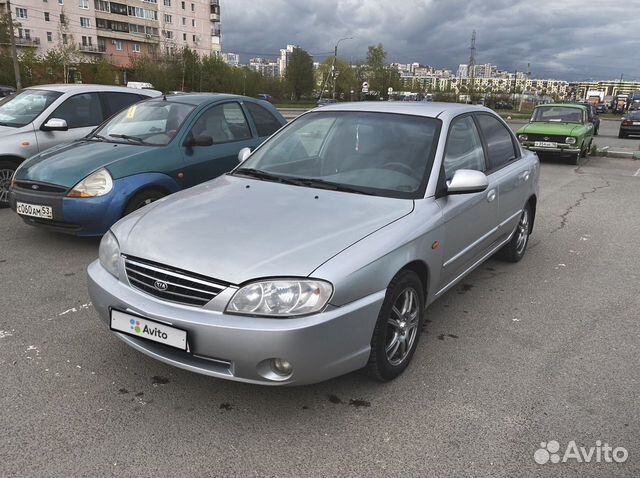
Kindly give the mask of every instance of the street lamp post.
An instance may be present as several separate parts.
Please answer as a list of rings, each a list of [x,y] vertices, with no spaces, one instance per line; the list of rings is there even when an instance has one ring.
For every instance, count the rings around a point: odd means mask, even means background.
[[[335,70],[335,66],[337,58],[338,47],[341,42],[344,41],[353,39],[353,37],[347,37],[337,40],[334,50],[334,57],[331,69],[332,79],[332,97],[335,101],[336,93],[336,78],[337,76]]]

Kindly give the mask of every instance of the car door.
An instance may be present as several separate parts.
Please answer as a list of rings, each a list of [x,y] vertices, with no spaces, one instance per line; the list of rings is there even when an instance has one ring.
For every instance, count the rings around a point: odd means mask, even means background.
[[[487,253],[496,241],[498,230],[498,195],[496,177],[490,174],[488,178],[488,188],[483,192],[449,195],[444,191],[436,201],[442,211],[445,231],[445,240],[440,242],[443,249],[443,262],[439,289],[443,290],[459,278]],[[472,115],[468,114],[455,118],[450,124],[445,152],[440,174],[441,182],[450,181],[457,170],[468,169],[486,172],[487,168],[484,146],[476,124]]]
[[[214,178],[234,168],[238,163],[238,152],[245,147],[253,148],[260,144],[259,139],[252,135],[247,119],[239,103],[233,101],[215,105],[203,111],[195,121],[184,141],[184,159],[185,167],[183,183],[186,188]],[[197,145],[197,143],[205,144],[210,139],[209,145]]]
[[[103,121],[103,109],[97,92],[90,93],[82,93],[71,96],[63,101],[44,121],[41,126],[36,132],[38,147],[40,151],[61,143],[69,142],[84,137]],[[47,131],[43,130],[44,126],[48,120],[54,118],[66,120],[68,131]]]
[[[495,179],[499,199],[498,204],[499,226],[500,224],[499,240],[505,239],[515,229],[524,206],[528,200],[529,182],[533,180],[532,165],[522,160],[521,152],[513,135],[507,125],[493,115],[486,113],[481,113],[475,115],[487,149],[488,169],[487,173]]]

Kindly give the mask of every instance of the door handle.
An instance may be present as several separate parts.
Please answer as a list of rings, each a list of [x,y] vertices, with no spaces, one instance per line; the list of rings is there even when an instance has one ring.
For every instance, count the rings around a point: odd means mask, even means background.
[[[520,176],[523,181],[524,182],[528,181],[530,176],[530,172],[528,171],[526,171]]]
[[[487,195],[487,200],[488,202],[492,202],[494,201],[496,197],[496,193],[495,189],[493,189],[489,191]]]

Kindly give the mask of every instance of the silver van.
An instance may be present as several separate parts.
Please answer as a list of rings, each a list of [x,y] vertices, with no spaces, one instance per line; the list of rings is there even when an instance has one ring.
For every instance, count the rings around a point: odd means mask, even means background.
[[[29,157],[55,145],[72,141],[84,137],[105,120],[124,108],[143,99],[160,95],[159,91],[100,85],[69,84],[67,85],[44,85],[27,88],[0,103],[0,207],[8,207],[8,193],[12,176],[19,164]]]

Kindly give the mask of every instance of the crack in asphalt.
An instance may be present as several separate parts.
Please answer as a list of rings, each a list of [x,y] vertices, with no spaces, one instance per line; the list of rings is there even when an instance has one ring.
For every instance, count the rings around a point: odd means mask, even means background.
[[[561,221],[560,225],[557,228],[550,232],[550,235],[555,233],[565,227],[568,221],[568,217],[570,213],[581,205],[584,200],[586,200],[588,195],[593,194],[602,189],[610,187],[611,185],[609,181],[607,181],[602,185],[593,187],[590,191],[585,191],[580,193],[580,196],[574,204],[568,206],[564,213],[560,215]]]

